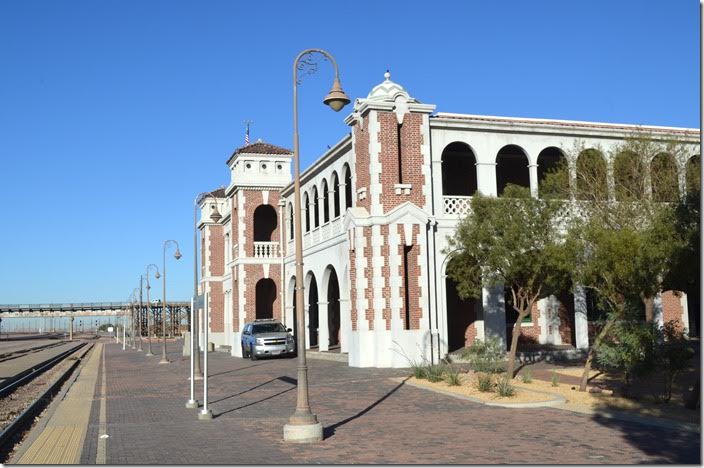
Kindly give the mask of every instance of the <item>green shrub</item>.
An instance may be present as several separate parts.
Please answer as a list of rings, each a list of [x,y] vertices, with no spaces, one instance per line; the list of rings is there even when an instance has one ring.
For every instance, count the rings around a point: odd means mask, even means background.
[[[444,370],[444,366],[440,365],[430,365],[426,367],[426,377],[428,381],[433,382],[438,382],[443,380]]]
[[[527,368],[522,372],[522,379],[524,383],[528,383],[527,384],[532,382],[532,373],[531,369]]]
[[[695,353],[693,349],[687,342],[684,332],[677,321],[668,321],[659,331],[662,338],[662,344],[657,348],[655,361],[658,368],[662,371],[664,379],[664,387],[661,399],[666,402],[670,401],[672,394],[672,389],[675,377],[682,371],[686,369]]]
[[[476,388],[481,392],[489,392],[493,391],[493,379],[491,374],[481,373],[477,373]]]
[[[559,377],[555,370],[552,371],[551,381],[551,385],[554,387],[558,387],[559,385]]]
[[[601,366],[623,372],[624,386],[629,387],[635,378],[646,376],[654,371],[657,366],[657,356],[659,333],[657,325],[653,323],[647,323],[636,320],[629,320],[615,323],[608,336],[602,342],[596,350],[597,354],[597,362]]]
[[[451,365],[448,365],[445,369],[445,380],[448,385],[453,386],[459,386],[461,383],[459,375],[460,372]]]
[[[507,375],[498,380],[496,386],[496,390],[499,395],[503,397],[509,397],[515,395],[515,389]]]
[[[498,373],[504,371],[505,352],[505,348],[501,341],[496,337],[490,337],[484,341],[480,340],[475,340],[472,345],[462,350],[461,356],[469,361],[470,368],[476,372],[489,373]]]
[[[420,379],[426,379],[427,377],[427,366],[422,364],[416,363],[412,363],[411,366],[412,370],[412,374],[415,378]]]

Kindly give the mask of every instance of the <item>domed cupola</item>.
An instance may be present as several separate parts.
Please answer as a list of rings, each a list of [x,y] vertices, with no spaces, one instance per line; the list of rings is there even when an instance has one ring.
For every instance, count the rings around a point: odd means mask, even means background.
[[[417,102],[416,98],[412,98],[402,86],[390,80],[391,73],[387,70],[384,75],[384,81],[373,88],[368,95],[367,99],[375,101],[382,101],[393,102],[397,100],[397,98],[402,98],[409,102]]]

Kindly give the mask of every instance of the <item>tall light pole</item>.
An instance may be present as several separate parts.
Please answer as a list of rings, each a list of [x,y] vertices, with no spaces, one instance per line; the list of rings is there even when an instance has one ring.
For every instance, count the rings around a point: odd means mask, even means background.
[[[333,57],[327,52],[321,49],[307,49],[298,54],[293,63],[293,96],[294,166],[294,223],[296,282],[295,297],[297,314],[296,321],[296,332],[298,357],[297,388],[297,406],[288,423],[284,427],[284,441],[306,443],[322,441],[323,431],[322,425],[311,411],[309,401],[305,341],[305,326],[303,272],[302,234],[300,188],[300,176],[297,95],[298,71],[311,67],[307,72],[312,73],[318,68],[313,56],[314,52],[321,54],[331,62],[334,68],[335,75],[331,91],[324,97],[323,102],[337,112],[351,101],[340,86],[338,67]]]
[[[164,242],[163,251],[163,268],[162,268],[163,284],[162,323],[162,336],[163,340],[162,353],[162,360],[158,363],[163,364],[169,363],[166,352],[166,309],[167,305],[166,300],[166,251],[167,247],[170,243],[174,243],[176,246],[176,250],[174,254],[175,259],[177,260],[181,258],[178,242],[174,240],[168,240]]]
[[[141,292],[141,284],[139,288],[134,288],[132,293],[132,297],[131,330],[132,338],[131,349],[137,349],[135,344],[136,340],[135,317],[137,315],[136,311],[137,297],[138,292]],[[141,352],[141,342],[139,350]]]
[[[193,293],[194,301],[198,295],[198,246],[197,209],[202,201],[210,197],[215,201],[210,218],[213,222],[217,223],[222,217],[217,208],[217,200],[211,192],[202,192],[194,200],[194,235],[193,239],[194,245],[193,265],[194,287]],[[194,371],[194,377],[197,381],[203,378],[203,374],[201,370],[200,360],[198,312],[191,309],[191,340],[194,341],[195,354]]]
[[[151,320],[150,320],[152,311],[150,299],[149,294],[151,287],[149,281],[149,273],[150,267],[154,267],[156,270],[155,276],[154,274],[155,279],[160,279],[160,274],[158,268],[155,264],[149,264],[146,268],[146,272],[144,277],[146,281],[147,308],[147,324],[148,346],[148,350],[145,356],[154,356],[152,351],[151,328]]]

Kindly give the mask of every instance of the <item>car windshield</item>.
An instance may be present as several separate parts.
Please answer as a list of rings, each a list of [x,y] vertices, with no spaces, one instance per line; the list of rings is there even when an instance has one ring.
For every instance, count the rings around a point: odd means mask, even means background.
[[[281,323],[267,323],[263,324],[257,324],[253,325],[252,333],[255,334],[263,333],[280,332],[285,332],[286,330]]]

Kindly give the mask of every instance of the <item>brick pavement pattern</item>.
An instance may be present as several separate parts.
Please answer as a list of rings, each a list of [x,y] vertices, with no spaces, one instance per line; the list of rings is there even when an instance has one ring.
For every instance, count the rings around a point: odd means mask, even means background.
[[[283,426],[295,407],[296,359],[243,360],[221,353],[210,353],[210,407],[215,417],[210,421],[198,421],[197,410],[184,408],[188,395],[188,359],[180,356],[181,342],[169,346],[169,357],[176,362],[159,366],[159,355],[151,358],[132,350],[123,351],[119,345],[106,343],[107,399],[107,464],[287,464],[310,463],[492,464],[499,463],[562,464],[701,463],[699,434],[675,431],[548,408],[530,409],[510,409],[489,407],[396,383],[388,378],[408,375],[402,370],[349,368],[342,362],[309,359],[310,398],[313,410],[324,425],[325,441],[314,445],[296,445],[282,442]],[[86,440],[82,463],[93,463],[95,459],[95,441]],[[93,403],[88,438],[97,438],[97,398]],[[196,396],[200,402],[202,387],[197,385]]]

